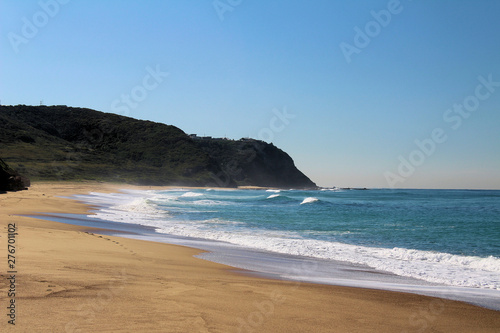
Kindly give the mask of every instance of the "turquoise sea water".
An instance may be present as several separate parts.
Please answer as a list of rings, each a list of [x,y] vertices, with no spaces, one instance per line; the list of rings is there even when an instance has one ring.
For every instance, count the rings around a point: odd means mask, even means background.
[[[114,222],[138,224],[155,228],[158,234],[171,235],[225,242],[247,248],[275,253],[338,261],[364,266],[392,274],[445,285],[500,290],[500,191],[452,190],[392,190],[388,189],[303,191],[295,190],[190,190],[179,189],[166,191],[127,191],[116,194],[94,194],[79,197],[93,203],[99,202],[102,206],[92,217]]]
[[[95,206],[94,215],[53,214],[37,217],[61,222],[105,229],[102,233],[189,246],[209,251],[202,253],[198,257],[277,278],[311,282],[417,293],[468,302],[500,311],[500,191],[452,190],[393,190],[389,189],[304,191],[294,190],[266,190],[175,189],[163,191],[147,191],[123,190],[118,193],[93,193],[71,197]]]
[[[374,247],[391,248],[395,247],[448,253],[467,256],[500,257],[500,191],[400,190],[371,190],[363,191],[351,190],[349,191],[281,191],[277,193],[257,191],[197,191],[187,195],[180,192],[163,192],[164,196],[152,198],[148,201],[158,208],[169,212],[173,220],[190,221],[200,223],[199,229],[210,229],[218,228],[227,230],[252,231],[259,233],[282,233],[292,238],[319,240]],[[310,198],[310,202],[302,203],[306,198]]]

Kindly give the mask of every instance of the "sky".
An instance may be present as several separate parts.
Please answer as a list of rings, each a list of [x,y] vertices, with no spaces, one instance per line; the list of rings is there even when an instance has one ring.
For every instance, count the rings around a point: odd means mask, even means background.
[[[64,105],[89,108],[177,126],[187,133],[234,139],[250,137],[270,142],[287,152],[295,161],[296,166],[320,186],[387,188],[439,188],[500,189],[500,1],[429,0],[372,1],[296,0],[163,0],[84,0],[0,0],[0,104],[5,105]]]

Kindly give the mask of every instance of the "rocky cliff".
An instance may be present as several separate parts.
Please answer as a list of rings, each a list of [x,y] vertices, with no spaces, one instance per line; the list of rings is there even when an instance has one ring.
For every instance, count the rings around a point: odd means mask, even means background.
[[[247,185],[304,188],[316,187],[314,183],[295,167],[292,159],[284,152],[270,144],[255,140],[232,140],[191,138],[177,127],[88,109],[62,106],[19,106],[0,106],[0,154],[13,168],[35,180],[97,180],[156,185],[226,186]]]
[[[215,178],[219,186],[226,186],[230,181],[234,181],[239,185],[251,185],[267,187],[292,188],[315,188],[316,186],[310,179],[297,169],[291,157],[286,153],[273,145],[262,141],[250,139],[243,139],[236,141],[220,139],[197,139],[196,141],[201,148],[217,161],[222,171]]]

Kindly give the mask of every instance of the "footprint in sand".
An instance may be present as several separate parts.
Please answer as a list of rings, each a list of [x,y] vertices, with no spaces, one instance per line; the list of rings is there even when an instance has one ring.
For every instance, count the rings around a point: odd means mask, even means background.
[[[99,236],[89,232],[84,232],[92,236],[97,236],[95,237],[101,238],[108,241],[112,241],[114,243],[118,245],[124,249],[127,250],[134,255],[136,255],[136,252],[131,250],[130,250],[122,244],[121,245],[118,241],[112,240],[108,238],[104,238],[103,236],[99,235]]]

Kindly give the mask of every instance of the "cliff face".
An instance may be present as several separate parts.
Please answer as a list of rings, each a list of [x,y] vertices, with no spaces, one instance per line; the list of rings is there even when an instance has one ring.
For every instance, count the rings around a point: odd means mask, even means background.
[[[225,186],[228,181],[233,180],[240,186],[249,185],[269,187],[290,188],[315,188],[316,184],[296,168],[292,159],[288,154],[271,144],[268,144],[262,141],[247,139],[236,141],[217,139],[196,139],[197,144],[206,152],[218,162],[222,171],[215,177],[217,182],[221,186]]]
[[[177,127],[87,109],[62,106],[0,106],[0,155],[14,168],[33,179],[42,180],[97,180],[156,185],[226,186],[247,185],[286,187],[311,187],[316,186],[295,167],[292,160],[288,155],[272,145],[257,140],[245,141],[192,139]]]
[[[17,191],[27,189],[30,185],[30,181],[27,177],[22,176],[17,172],[11,168],[0,158],[0,191]]]

